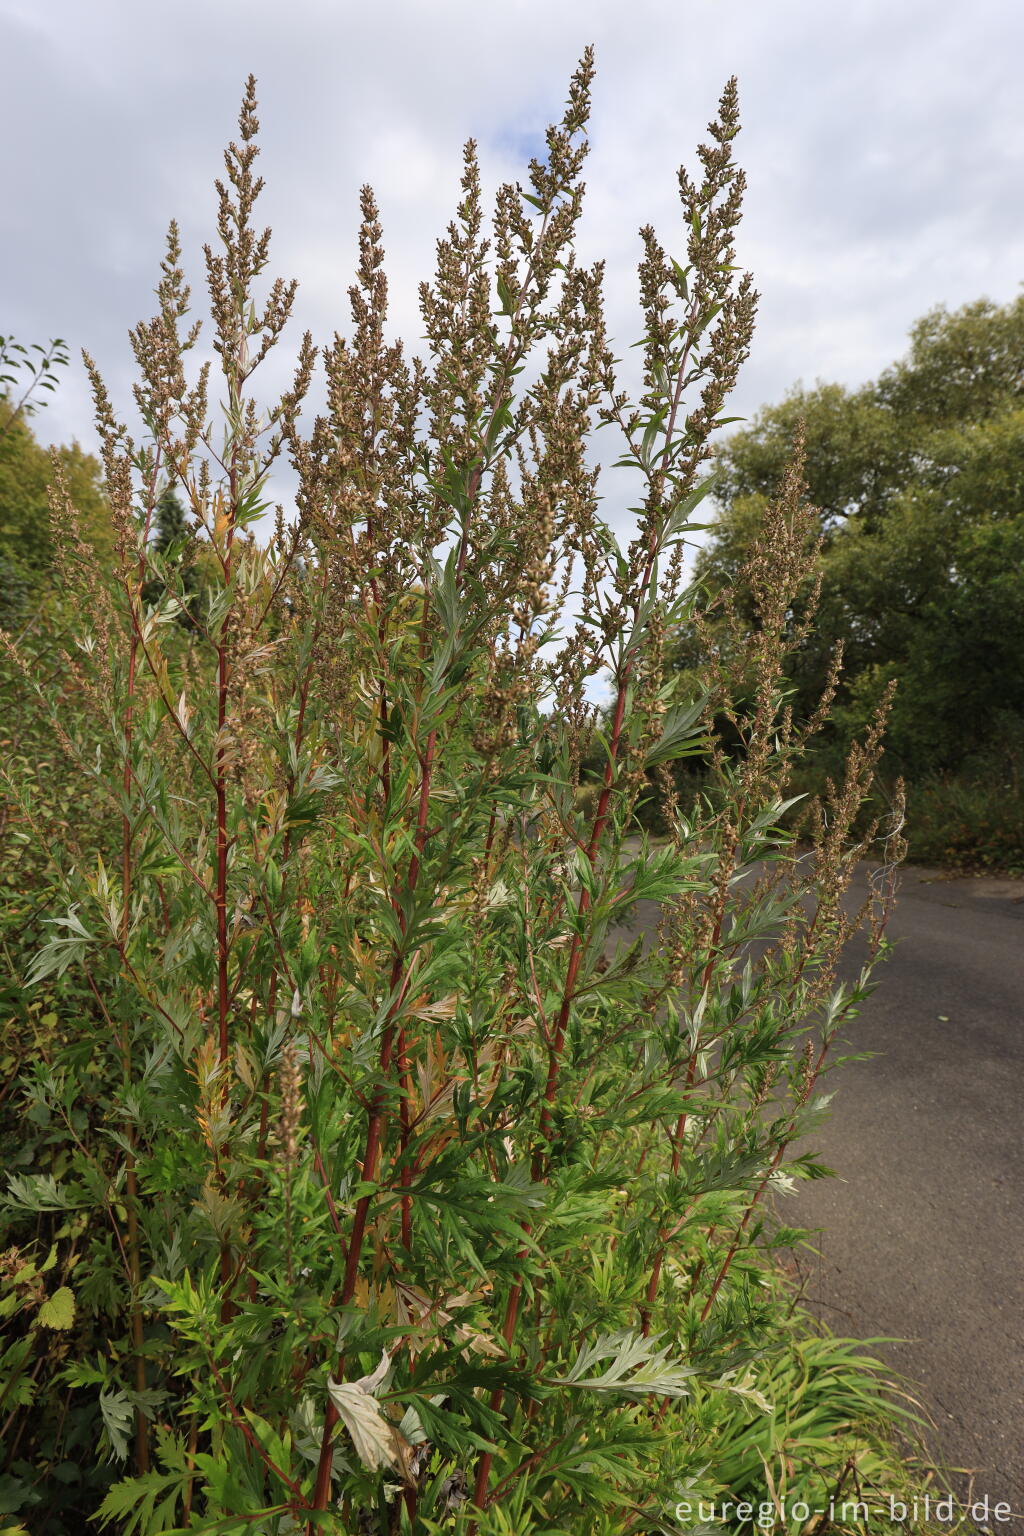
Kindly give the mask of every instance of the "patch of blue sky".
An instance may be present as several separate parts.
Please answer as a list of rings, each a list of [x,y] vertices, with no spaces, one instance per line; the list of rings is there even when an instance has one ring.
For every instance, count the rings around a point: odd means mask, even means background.
[[[525,174],[531,160],[536,159],[544,163],[547,157],[547,147],[544,129],[528,128],[506,124],[488,135],[488,147],[520,166]]]

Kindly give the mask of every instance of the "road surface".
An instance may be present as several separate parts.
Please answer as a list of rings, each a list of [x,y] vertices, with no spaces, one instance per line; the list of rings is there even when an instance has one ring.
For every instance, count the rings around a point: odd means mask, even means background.
[[[937,1426],[933,1440],[947,1463],[970,1470],[975,1495],[1024,1513],[1024,881],[945,877],[934,871],[907,867],[890,931],[897,950],[878,973],[880,984],[846,1034],[850,1050],[874,1052],[870,1060],[845,1064],[827,1080],[835,1095],[832,1120],[802,1151],[816,1150],[839,1177],[805,1184],[778,1208],[785,1223],[818,1229],[816,1255],[803,1251],[798,1260],[808,1305],[834,1332],[856,1337],[886,1336],[900,1341],[873,1348],[913,1383]],[[657,907],[641,902],[626,932],[656,929]],[[1024,1518],[997,1527],[1004,1534],[1024,1532]]]
[[[872,1060],[844,1065],[828,1082],[837,1091],[832,1120],[815,1141],[839,1178],[807,1184],[786,1208],[786,1219],[822,1229],[816,1242],[821,1257],[800,1259],[813,1309],[838,1333],[901,1338],[878,1352],[921,1386],[921,1397],[936,1422],[939,1446],[952,1463],[972,1470],[976,1493],[1024,1512],[1024,882],[965,878],[950,880],[923,869],[907,868],[890,930],[898,948],[879,974],[881,983],[848,1033],[853,1049],[875,1052]],[[1000,1529],[1020,1532],[1024,1520]]]

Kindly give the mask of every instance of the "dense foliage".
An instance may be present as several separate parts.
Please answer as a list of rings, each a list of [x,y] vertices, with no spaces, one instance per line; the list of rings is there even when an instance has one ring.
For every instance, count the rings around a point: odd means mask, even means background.
[[[833,767],[893,681],[899,679],[887,730],[887,763],[911,782],[909,833],[914,854],[942,860],[972,859],[1024,867],[1022,768],[1024,764],[1024,378],[1024,297],[1002,308],[982,300],[955,312],[933,311],[914,326],[908,356],[871,384],[852,392],[832,384],[796,391],[727,439],[718,454],[720,519],[698,561],[698,574],[711,591],[727,588],[750,621],[750,600],[741,578],[762,514],[802,423],[809,497],[819,510],[823,542],[823,577],[814,625],[789,665],[798,718],[814,711],[838,645],[844,652],[834,721],[824,737],[826,765]],[[703,642],[693,631],[678,650],[677,664],[700,670]]]
[[[220,185],[219,246],[205,255],[220,401],[208,365],[192,371],[188,292],[172,225],[153,319],[133,331],[143,436],[129,434],[91,363],[112,539],[90,542],[58,459],[53,500],[56,669],[39,669],[31,633],[6,652],[40,723],[6,771],[6,835],[32,862],[35,898],[50,914],[41,946],[24,920],[6,926],[12,1049],[3,1132],[9,1175],[0,1271],[3,1506],[36,1532],[80,1531],[89,1517],[119,1532],[463,1532],[463,1536],[676,1531],[678,1501],[805,1498],[877,1487],[892,1466],[856,1420],[895,1412],[874,1371],[830,1341],[803,1338],[763,1262],[764,1246],[793,1240],[770,1216],[775,1194],[822,1171],[802,1141],[820,1121],[830,1050],[865,995],[883,940],[899,832],[883,828],[882,863],[859,911],[844,898],[867,838],[851,837],[880,749],[875,717],[826,802],[810,809],[805,853],[779,825],[806,741],[785,702],[792,611],[815,555],[798,465],[786,468],[742,577],[758,623],[711,656],[698,692],[665,670],[676,637],[700,609],[681,557],[716,429],[751,335],[755,299],[732,254],[744,179],[733,164],[736,88],[727,87],[695,180],[680,172],[685,249],[676,262],[643,230],[644,393],[634,405],[619,386],[601,315],[601,273],[574,260],[592,66],[586,57],[527,189],[503,186],[486,240],[475,151],[467,146],[460,204],[420,297],[429,354],[418,362],[387,337],[381,230],[365,190],[350,337],[326,346],[327,409],[306,427],[300,411],[317,359],[307,335],[290,391],[261,403],[252,380],[289,320],[295,285],[266,279],[270,238],[253,224],[257,117],[251,81]],[[604,422],[640,505],[636,537],[623,548],[601,518],[587,441]],[[265,539],[269,476],[284,453],[298,473],[297,519]],[[694,751],[711,761],[715,790],[684,813],[667,769]],[[614,691],[598,787],[580,791],[599,678]],[[658,780],[670,837],[657,848],[631,834],[649,772]],[[663,909],[655,942],[624,945],[615,932],[640,901]],[[48,764],[59,749],[72,788],[55,796]],[[715,733],[724,717],[745,748],[734,756]],[[858,960],[840,980],[840,957],[860,929]]]
[[[10,403],[0,400],[0,624],[11,630],[37,625],[39,602],[50,590],[53,561],[49,513],[48,487],[54,473],[51,454],[37,444],[25,419],[16,417]],[[86,536],[100,547],[110,546],[108,514],[101,487],[102,470],[97,460],[74,444],[57,450],[63,475],[80,514]]]

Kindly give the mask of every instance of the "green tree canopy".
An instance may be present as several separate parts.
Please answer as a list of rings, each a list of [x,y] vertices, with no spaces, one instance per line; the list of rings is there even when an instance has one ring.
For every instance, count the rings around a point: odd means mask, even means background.
[[[23,414],[16,416],[13,405],[0,396],[0,606],[0,625],[9,626],[21,622],[48,587],[54,552],[48,489],[55,476],[50,451],[38,444]],[[56,450],[83,536],[96,547],[104,547],[110,539],[100,464],[76,443]]]
[[[836,743],[862,724],[891,678],[900,680],[889,731],[889,761],[912,777],[950,769],[1019,740],[1024,718],[1024,381],[1024,297],[1003,307],[982,300],[955,311],[936,309],[913,326],[908,354],[875,381],[853,392],[833,383],[794,391],[730,438],[719,454],[719,521],[698,558],[698,576],[714,589],[727,589],[745,622],[755,624],[744,568],[766,501],[773,494],[802,423],[806,441],[808,499],[819,509],[823,542],[823,581],[819,621],[790,671],[799,714],[809,714],[824,686],[831,653],[841,641],[845,654]],[[702,662],[700,637],[688,634],[680,646],[678,665],[696,667]]]
[[[190,547],[192,533],[185,508],[173,485],[169,483],[158,500],[155,511],[155,526],[150,546],[156,557],[157,577],[144,583],[142,593],[144,602],[152,606],[169,590],[183,605],[177,621],[184,628],[191,628],[194,622],[189,613],[200,586],[197,571],[192,561],[195,552]]]

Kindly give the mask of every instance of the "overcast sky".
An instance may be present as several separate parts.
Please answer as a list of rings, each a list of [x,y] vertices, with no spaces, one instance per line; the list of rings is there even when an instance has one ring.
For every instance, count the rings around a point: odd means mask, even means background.
[[[264,216],[275,227],[274,271],[300,279],[298,323],[323,340],[347,324],[359,184],[370,180],[381,204],[396,327],[414,341],[420,334],[414,295],[456,201],[463,139],[476,136],[488,185],[520,177],[546,123],[560,115],[568,78],[585,43],[595,43],[598,65],[582,254],[607,257],[610,324],[620,356],[636,337],[635,278],[639,225],[651,220],[671,251],[683,246],[674,172],[693,157],[726,77],[738,75],[744,129],[737,149],[750,185],[738,250],[762,294],[758,334],[734,404],[747,415],[802,380],[865,381],[902,352],[910,322],[935,304],[1013,298],[1024,275],[1024,9],[1019,0],[408,0],[324,0],[0,0],[5,139],[0,224],[0,330],[27,342],[67,337],[77,360],[36,426],[41,438],[95,444],[78,348],[91,350],[122,408],[131,400],[127,329],[150,313],[167,219],[177,217],[197,298],[202,288],[201,242],[213,235],[213,185],[248,71],[259,76]]]

